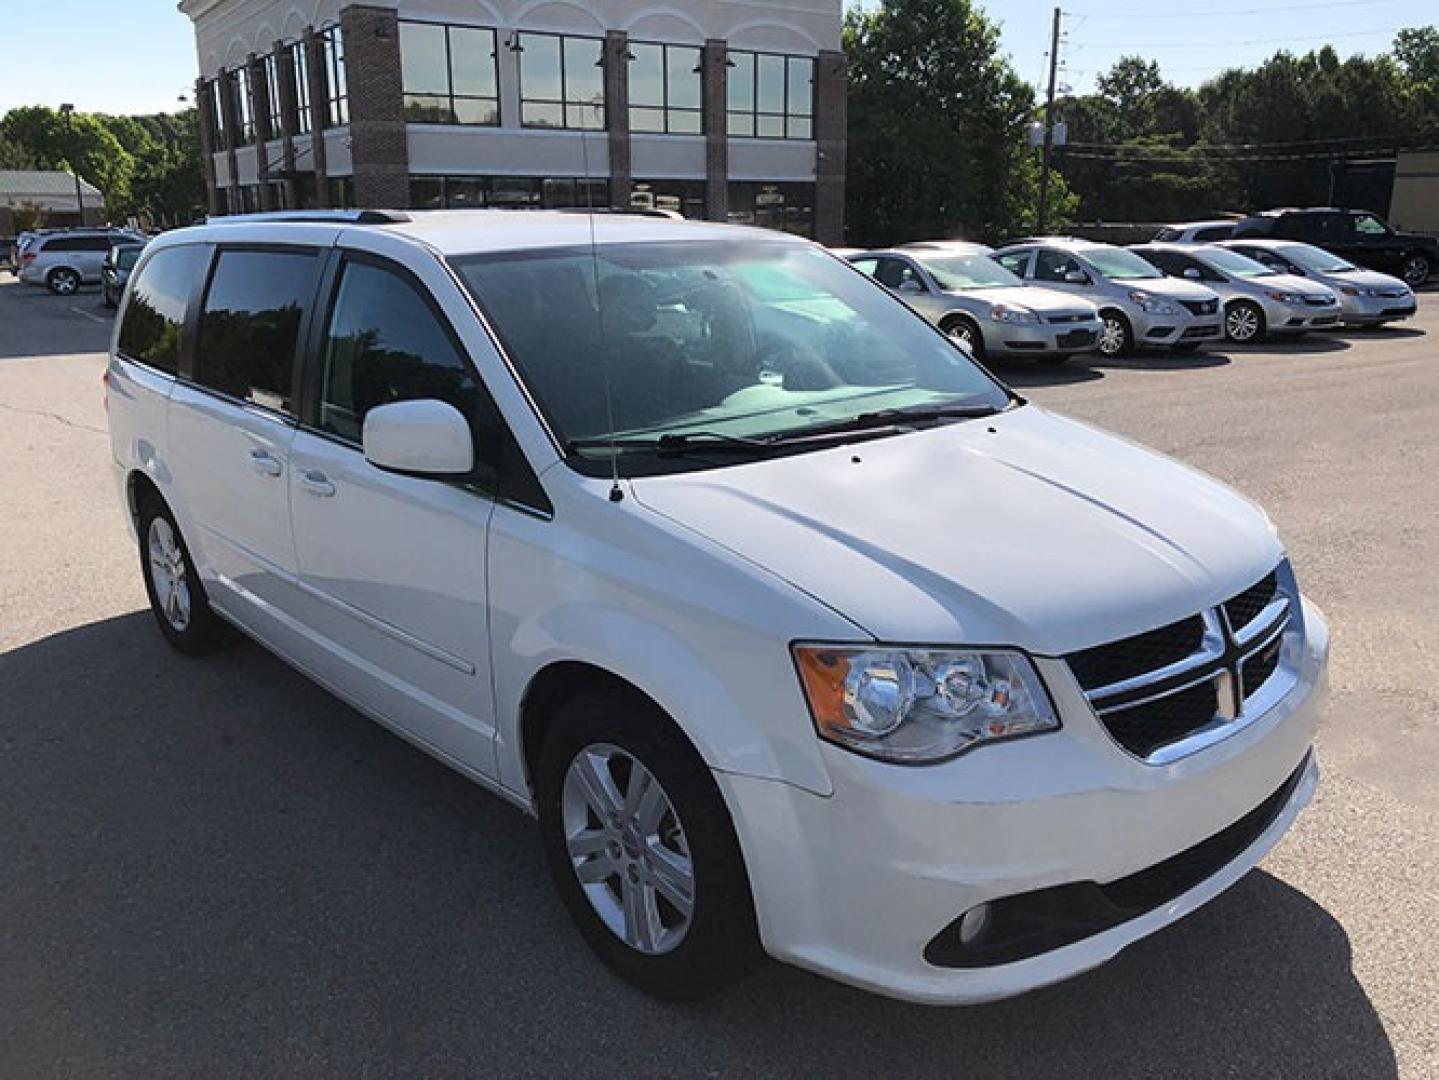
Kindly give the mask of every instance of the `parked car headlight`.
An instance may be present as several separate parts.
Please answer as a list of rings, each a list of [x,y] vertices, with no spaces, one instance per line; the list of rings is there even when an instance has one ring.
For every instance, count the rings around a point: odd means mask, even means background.
[[[807,645],[794,648],[802,685],[820,737],[876,759],[901,763],[928,763],[952,757],[978,744],[1058,729],[1059,722],[1032,662],[1019,652]]]
[[[1267,290],[1265,294],[1271,299],[1282,303],[1291,304],[1300,304],[1304,301],[1301,294],[1279,290]]]
[[[1039,323],[1039,316],[1034,312],[1021,308],[1013,307],[1001,304],[996,304],[991,308],[990,316],[994,321],[1011,324],[1024,325],[1031,325]]]
[[[1147,313],[1159,315],[1180,315],[1180,309],[1172,303],[1141,290],[1134,290],[1129,295],[1132,301]]]

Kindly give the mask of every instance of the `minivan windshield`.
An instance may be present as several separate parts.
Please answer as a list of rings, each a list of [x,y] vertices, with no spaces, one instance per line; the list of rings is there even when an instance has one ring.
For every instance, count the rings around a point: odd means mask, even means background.
[[[1354,271],[1358,269],[1353,263],[1320,248],[1306,244],[1290,244],[1277,249],[1286,259],[1306,270],[1321,273],[1342,273]]]
[[[1165,276],[1164,272],[1142,258],[1121,248],[1105,247],[1083,249],[1082,255],[1104,278],[1112,280],[1156,279]]]
[[[609,461],[610,448],[593,444],[614,438],[621,452],[641,457],[663,439],[669,445],[727,440],[730,448],[863,422],[878,413],[960,406],[980,412],[1003,410],[1013,398],[959,348],[877,285],[833,256],[807,244],[746,240],[619,243],[453,257],[451,263],[486,315],[547,422],[581,468],[584,459]]]
[[[959,291],[975,289],[1024,287],[1023,281],[986,254],[947,253],[936,255],[926,255],[918,259],[945,291]]]
[[[1247,279],[1271,276],[1276,276],[1276,271],[1258,261],[1240,253],[1226,248],[1212,247],[1204,249],[1198,257],[1214,269],[1240,279]]]

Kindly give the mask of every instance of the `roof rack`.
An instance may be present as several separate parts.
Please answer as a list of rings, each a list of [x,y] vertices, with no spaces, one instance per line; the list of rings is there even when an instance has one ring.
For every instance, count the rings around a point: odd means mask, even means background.
[[[673,210],[658,208],[634,207],[626,208],[573,206],[575,207],[553,207],[553,212],[575,214],[602,214],[646,217],[673,220],[686,220],[682,214]]]
[[[401,224],[411,221],[410,215],[397,211],[365,209],[344,210],[305,210],[261,212],[207,217],[206,224],[218,224],[258,222],[324,223],[370,225]]]

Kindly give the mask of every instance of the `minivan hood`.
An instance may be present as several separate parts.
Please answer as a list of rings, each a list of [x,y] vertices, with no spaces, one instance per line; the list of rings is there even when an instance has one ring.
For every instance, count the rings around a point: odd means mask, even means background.
[[[1097,309],[1087,301],[1063,292],[1042,287],[1025,285],[1021,286],[962,290],[957,295],[979,298],[991,303],[1019,306],[1044,316],[1068,315],[1081,313],[1097,315]]]
[[[837,448],[707,471],[635,479],[635,500],[791,583],[880,640],[905,643],[1014,645],[1042,655],[1057,655],[1166,624],[1227,598],[1256,582],[1280,561],[1282,547],[1261,509],[1214,479],[1141,447],[1037,407],[1025,406],[987,420],[963,422]]]

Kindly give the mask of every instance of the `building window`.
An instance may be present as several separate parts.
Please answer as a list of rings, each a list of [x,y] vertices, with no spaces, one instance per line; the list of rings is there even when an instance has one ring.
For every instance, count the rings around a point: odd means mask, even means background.
[[[243,66],[236,69],[231,75],[236,107],[237,125],[237,145],[244,146],[254,142],[255,136],[253,88],[248,67]]]
[[[609,181],[604,178],[487,176],[473,177],[412,176],[410,180],[410,207],[417,209],[461,209],[466,208],[545,209],[587,207],[603,208],[609,205]]]
[[[343,126],[349,123],[348,93],[344,49],[341,31],[339,25],[331,25],[321,32],[326,94],[325,127]]]
[[[603,43],[601,39],[526,32],[517,34],[520,60],[521,123],[527,127],[563,128],[600,130],[605,128],[603,73]]]
[[[278,61],[274,53],[264,56],[262,63],[266,85],[268,102],[267,116],[268,136],[273,139],[281,136],[283,129]]]
[[[223,72],[208,84],[208,91],[210,99],[210,115],[212,150],[219,151],[227,149],[227,132],[223,102],[226,80]]]
[[[736,224],[751,225],[785,231],[808,237],[813,235],[815,185],[811,183],[730,182],[728,190],[729,222]]]
[[[729,55],[728,88],[728,134],[732,136],[807,140],[813,138],[814,58],[761,53],[731,51]]]
[[[296,134],[307,134],[311,132],[311,103],[308,58],[308,52],[304,41],[298,41],[289,46],[295,74],[295,90],[297,110],[297,127]]]
[[[498,125],[499,109],[495,31],[490,29],[401,21],[400,34],[405,112],[409,122],[451,124]]]
[[[690,46],[632,43],[629,47],[632,58],[629,68],[630,128],[635,132],[679,134],[702,134],[700,48]]]
[[[630,208],[640,210],[665,210],[679,213],[688,219],[701,220],[706,219],[706,182],[699,180],[656,180],[634,180],[630,198]]]

